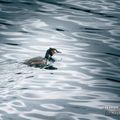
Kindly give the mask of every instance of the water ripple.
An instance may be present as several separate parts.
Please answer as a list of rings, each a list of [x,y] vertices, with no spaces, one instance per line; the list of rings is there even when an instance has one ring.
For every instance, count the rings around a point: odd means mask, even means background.
[[[0,120],[22,120],[30,119],[28,120],[65,120],[102,120],[100,119],[109,120],[117,120],[120,116],[110,112],[115,106],[119,107],[120,101],[119,102],[120,96],[119,97],[120,89],[119,85],[120,79],[120,60],[119,23],[119,1],[117,0],[112,1],[102,0],[94,1],[96,0],[80,0],[60,0],[62,1],[54,0],[33,0],[29,1],[25,0],[17,0],[13,2],[12,0],[1,0],[0,3],[0,72]],[[55,47],[63,53],[54,55],[56,61],[53,65],[59,69],[56,70],[49,70],[31,67],[23,64],[25,60],[33,57],[40,56],[44,57],[46,50],[50,47]],[[104,109],[110,107],[111,109]]]

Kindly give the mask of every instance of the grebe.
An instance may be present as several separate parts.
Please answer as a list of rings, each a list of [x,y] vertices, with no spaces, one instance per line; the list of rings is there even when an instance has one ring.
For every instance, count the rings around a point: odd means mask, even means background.
[[[54,48],[49,48],[46,52],[44,59],[43,57],[37,57],[26,60],[24,63],[25,64],[29,66],[40,67],[38,68],[43,68],[48,69],[46,68],[51,68],[50,63],[56,62],[55,61],[55,59],[51,57],[56,53],[61,53],[61,52]]]

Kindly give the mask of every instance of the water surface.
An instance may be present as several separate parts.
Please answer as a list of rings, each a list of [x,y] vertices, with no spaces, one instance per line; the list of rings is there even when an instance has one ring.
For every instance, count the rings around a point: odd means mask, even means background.
[[[111,114],[110,111],[115,107],[120,107],[120,59],[120,8],[120,4],[119,0],[67,0],[0,0],[0,120],[73,120],[114,120],[119,119],[120,115],[115,113]],[[43,56],[49,47],[54,47],[63,52],[54,56],[58,61],[53,65],[59,69],[56,70],[46,70],[27,66],[21,63],[26,59],[38,56]],[[106,109],[105,107],[111,107],[110,109]],[[120,114],[120,109],[118,110]]]

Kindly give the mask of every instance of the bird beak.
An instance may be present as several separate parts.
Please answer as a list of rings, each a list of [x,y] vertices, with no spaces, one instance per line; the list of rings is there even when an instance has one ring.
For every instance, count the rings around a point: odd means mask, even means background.
[[[58,53],[63,53],[57,50],[55,51]]]

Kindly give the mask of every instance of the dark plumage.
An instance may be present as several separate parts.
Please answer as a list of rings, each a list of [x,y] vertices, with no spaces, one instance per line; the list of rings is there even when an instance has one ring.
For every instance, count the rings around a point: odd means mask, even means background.
[[[37,57],[26,60],[24,63],[25,64],[29,66],[40,67],[40,68],[44,68],[48,67],[50,62],[55,62],[55,59],[51,57],[56,53],[62,53],[57,50],[58,49],[53,48],[49,48],[46,52],[45,57]]]

